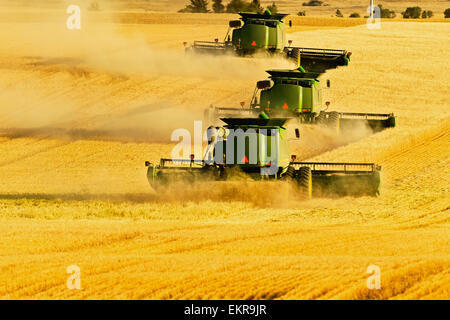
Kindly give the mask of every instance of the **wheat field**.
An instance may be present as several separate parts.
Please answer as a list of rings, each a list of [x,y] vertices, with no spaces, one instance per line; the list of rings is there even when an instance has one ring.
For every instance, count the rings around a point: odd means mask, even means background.
[[[168,22],[161,14],[146,13],[144,19],[130,23],[107,13],[89,14],[81,31],[66,31],[62,18],[50,10],[33,21],[8,13],[0,31],[0,259],[0,298],[5,299],[448,299],[450,295],[450,218],[449,214],[450,134],[448,40],[450,24],[383,22],[381,30],[368,30],[362,22],[325,18],[319,23],[299,23],[287,35],[297,46],[343,48],[353,52],[351,65],[326,72],[333,86],[323,93],[333,109],[358,112],[395,112],[399,126],[373,135],[363,134],[340,138],[313,127],[302,127],[302,139],[291,146],[300,159],[378,162],[383,168],[382,192],[379,197],[297,199],[288,185],[243,182],[185,186],[157,195],[147,183],[144,161],[169,156],[174,145],[169,139],[173,128],[190,128],[207,105],[238,106],[241,100],[248,104],[257,80],[266,79],[265,69],[291,67],[285,60],[262,58],[209,57],[185,58],[182,42],[218,37],[226,33],[226,16],[172,14]],[[66,268],[72,264],[81,268],[81,290],[68,290]],[[368,265],[381,267],[381,290],[369,290],[366,285]]]

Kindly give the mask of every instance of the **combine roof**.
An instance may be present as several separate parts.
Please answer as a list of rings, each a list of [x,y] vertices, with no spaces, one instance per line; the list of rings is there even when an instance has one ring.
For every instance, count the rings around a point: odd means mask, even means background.
[[[288,14],[267,14],[253,13],[249,13],[239,12],[241,13],[237,13],[245,20],[250,18],[255,19],[275,20],[279,20],[280,21],[285,18]]]
[[[265,71],[270,74],[273,77],[286,77],[290,78],[307,79],[317,79],[317,78],[320,74],[321,73],[309,72],[302,72],[294,70],[284,69],[274,69],[270,70]]]

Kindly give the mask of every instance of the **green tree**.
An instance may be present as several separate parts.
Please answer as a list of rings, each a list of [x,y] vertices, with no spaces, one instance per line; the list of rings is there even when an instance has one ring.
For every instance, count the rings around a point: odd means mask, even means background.
[[[208,5],[208,1],[206,0],[190,0],[190,4],[188,5],[183,9],[179,10],[179,12],[183,12],[202,13],[206,13],[210,11],[207,9]]]
[[[402,14],[403,18],[407,19],[409,18],[416,19],[420,18],[422,10],[420,7],[408,7]]]
[[[427,13],[427,17],[430,18],[433,16],[433,12],[430,10],[428,10]]]
[[[383,8],[381,4],[378,4],[378,6],[380,9],[381,18],[395,18],[396,15],[394,11],[392,10],[386,9],[388,8]]]
[[[242,0],[231,0],[230,3],[227,4],[226,8],[226,12],[231,13],[236,13],[240,12],[245,11],[246,8],[248,4],[246,3]]]
[[[246,11],[250,12],[261,13],[263,10],[262,6],[261,8],[260,0],[252,0],[247,6]]]
[[[359,18],[360,17],[359,13],[353,12],[355,13],[352,13],[348,16],[351,18]]]
[[[268,10],[273,14],[277,13],[278,11],[278,9],[274,1],[272,4],[272,5],[267,6],[267,10]]]
[[[222,0],[213,0],[213,4],[212,7],[214,12],[217,13],[223,13],[225,10],[225,8],[223,4],[222,5]]]
[[[450,18],[450,8],[447,8],[444,12],[444,17],[446,18]]]
[[[339,17],[343,17],[343,15],[339,9],[337,9],[336,12],[336,16]]]
[[[304,10],[302,11],[300,11],[296,14],[299,16],[306,16],[306,11]]]

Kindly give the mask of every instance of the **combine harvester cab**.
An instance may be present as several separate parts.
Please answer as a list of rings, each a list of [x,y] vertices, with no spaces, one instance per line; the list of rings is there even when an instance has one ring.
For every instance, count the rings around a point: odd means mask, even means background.
[[[229,22],[229,28],[222,43],[216,38],[214,42],[208,41],[196,41],[186,49],[188,52],[192,51],[196,53],[223,54],[230,52],[243,56],[244,55],[252,54],[258,51],[265,51],[282,53],[285,45],[285,27],[282,19],[288,14],[267,14],[245,13],[238,13],[241,17],[240,20],[233,20]]]
[[[322,90],[318,79],[319,73],[305,72],[301,72],[297,70],[268,70],[270,80],[266,80],[258,81],[251,101],[250,108],[219,108],[211,107],[205,110],[205,120],[208,124],[216,123],[218,119],[225,117],[234,117],[251,116],[255,117],[262,111],[271,116],[278,117],[286,117],[298,119],[301,123],[322,125],[331,128],[339,133],[351,132],[351,131],[365,126],[369,127],[374,132],[378,132],[386,128],[395,127],[396,121],[394,114],[372,113],[355,113],[332,111],[328,111],[329,101],[324,108],[322,101]],[[327,87],[330,87],[330,82],[327,80]]]
[[[208,41],[196,41],[190,46],[186,48],[186,52],[216,54],[226,54],[231,52],[241,56],[252,54],[259,52],[266,52],[283,56],[302,66],[306,71],[322,73],[329,69],[347,65],[350,60],[351,53],[345,50],[292,47],[292,42],[290,39],[286,47],[286,36],[285,25],[283,20],[288,14],[272,14],[267,11],[263,14],[257,13],[238,13],[241,17],[240,20],[233,20],[229,22],[229,29],[222,43],[216,38],[214,42]]]
[[[271,14],[239,13],[243,22],[242,26],[233,30],[232,35],[232,45],[236,48],[238,53],[242,55],[251,54],[262,49],[271,52],[282,52],[285,44],[285,26],[282,20],[288,14]],[[239,21],[235,21],[236,26]]]
[[[314,195],[378,195],[380,188],[380,167],[372,163],[338,163],[316,162],[295,162],[296,155],[289,155],[288,135],[284,126],[289,119],[283,118],[269,118],[263,112],[259,118],[225,118],[226,127],[209,128],[209,143],[207,151],[203,159],[194,159],[193,155],[188,159],[161,159],[157,166],[146,161],[148,182],[157,191],[161,188],[169,188],[178,183],[190,185],[195,182],[236,180],[236,177],[258,181],[286,181],[294,184],[299,193],[308,198]],[[296,135],[299,139],[299,132],[296,128]]]

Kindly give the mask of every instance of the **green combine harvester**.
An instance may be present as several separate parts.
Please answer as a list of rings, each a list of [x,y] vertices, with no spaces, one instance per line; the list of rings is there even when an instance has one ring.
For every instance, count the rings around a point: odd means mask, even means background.
[[[317,78],[320,73],[301,72],[297,69],[293,70],[270,70],[266,71],[270,76],[270,80],[266,80],[258,81],[249,108],[244,108],[244,103],[241,101],[241,108],[222,108],[211,106],[204,111],[204,121],[209,125],[216,125],[221,118],[240,117],[257,117],[262,111],[272,117],[297,118],[301,123],[322,125],[332,128],[338,132],[342,132],[365,126],[370,127],[373,132],[378,132],[386,128],[395,127],[396,121],[394,114],[372,113],[355,113],[332,111],[326,111],[329,105],[329,101],[324,108],[322,102],[320,82]],[[330,87],[330,82],[327,80],[327,87]]]
[[[221,119],[227,124],[223,127],[209,127],[208,132],[208,146],[203,159],[195,159],[193,154],[189,159],[161,159],[157,166],[147,161],[144,165],[148,166],[147,177],[150,184],[157,192],[162,187],[170,188],[171,183],[184,183],[191,184],[197,182],[234,180],[238,171],[240,177],[250,178],[255,181],[262,180],[287,181],[294,184],[300,193],[309,198],[313,195],[378,195],[380,190],[380,175],[381,167],[373,163],[343,163],[321,162],[296,162],[296,155],[289,155],[289,146],[285,124],[290,119],[282,118],[270,118],[262,112],[259,118],[229,118]],[[295,128],[295,136],[299,138],[299,131]]]
[[[259,52],[266,52],[283,56],[289,59],[294,60],[296,64],[303,67],[306,71],[323,73],[327,70],[342,66],[348,65],[352,53],[345,50],[312,48],[292,47],[292,41],[288,40],[288,46],[286,46],[286,38],[285,25],[283,20],[288,14],[272,14],[267,11],[263,14],[255,13],[238,13],[241,17],[240,20],[234,20],[229,22],[229,28],[223,42],[219,42],[219,38],[212,42],[208,41],[194,41],[194,43],[186,48],[186,52],[214,54],[226,54],[230,53],[242,56],[249,55]]]

